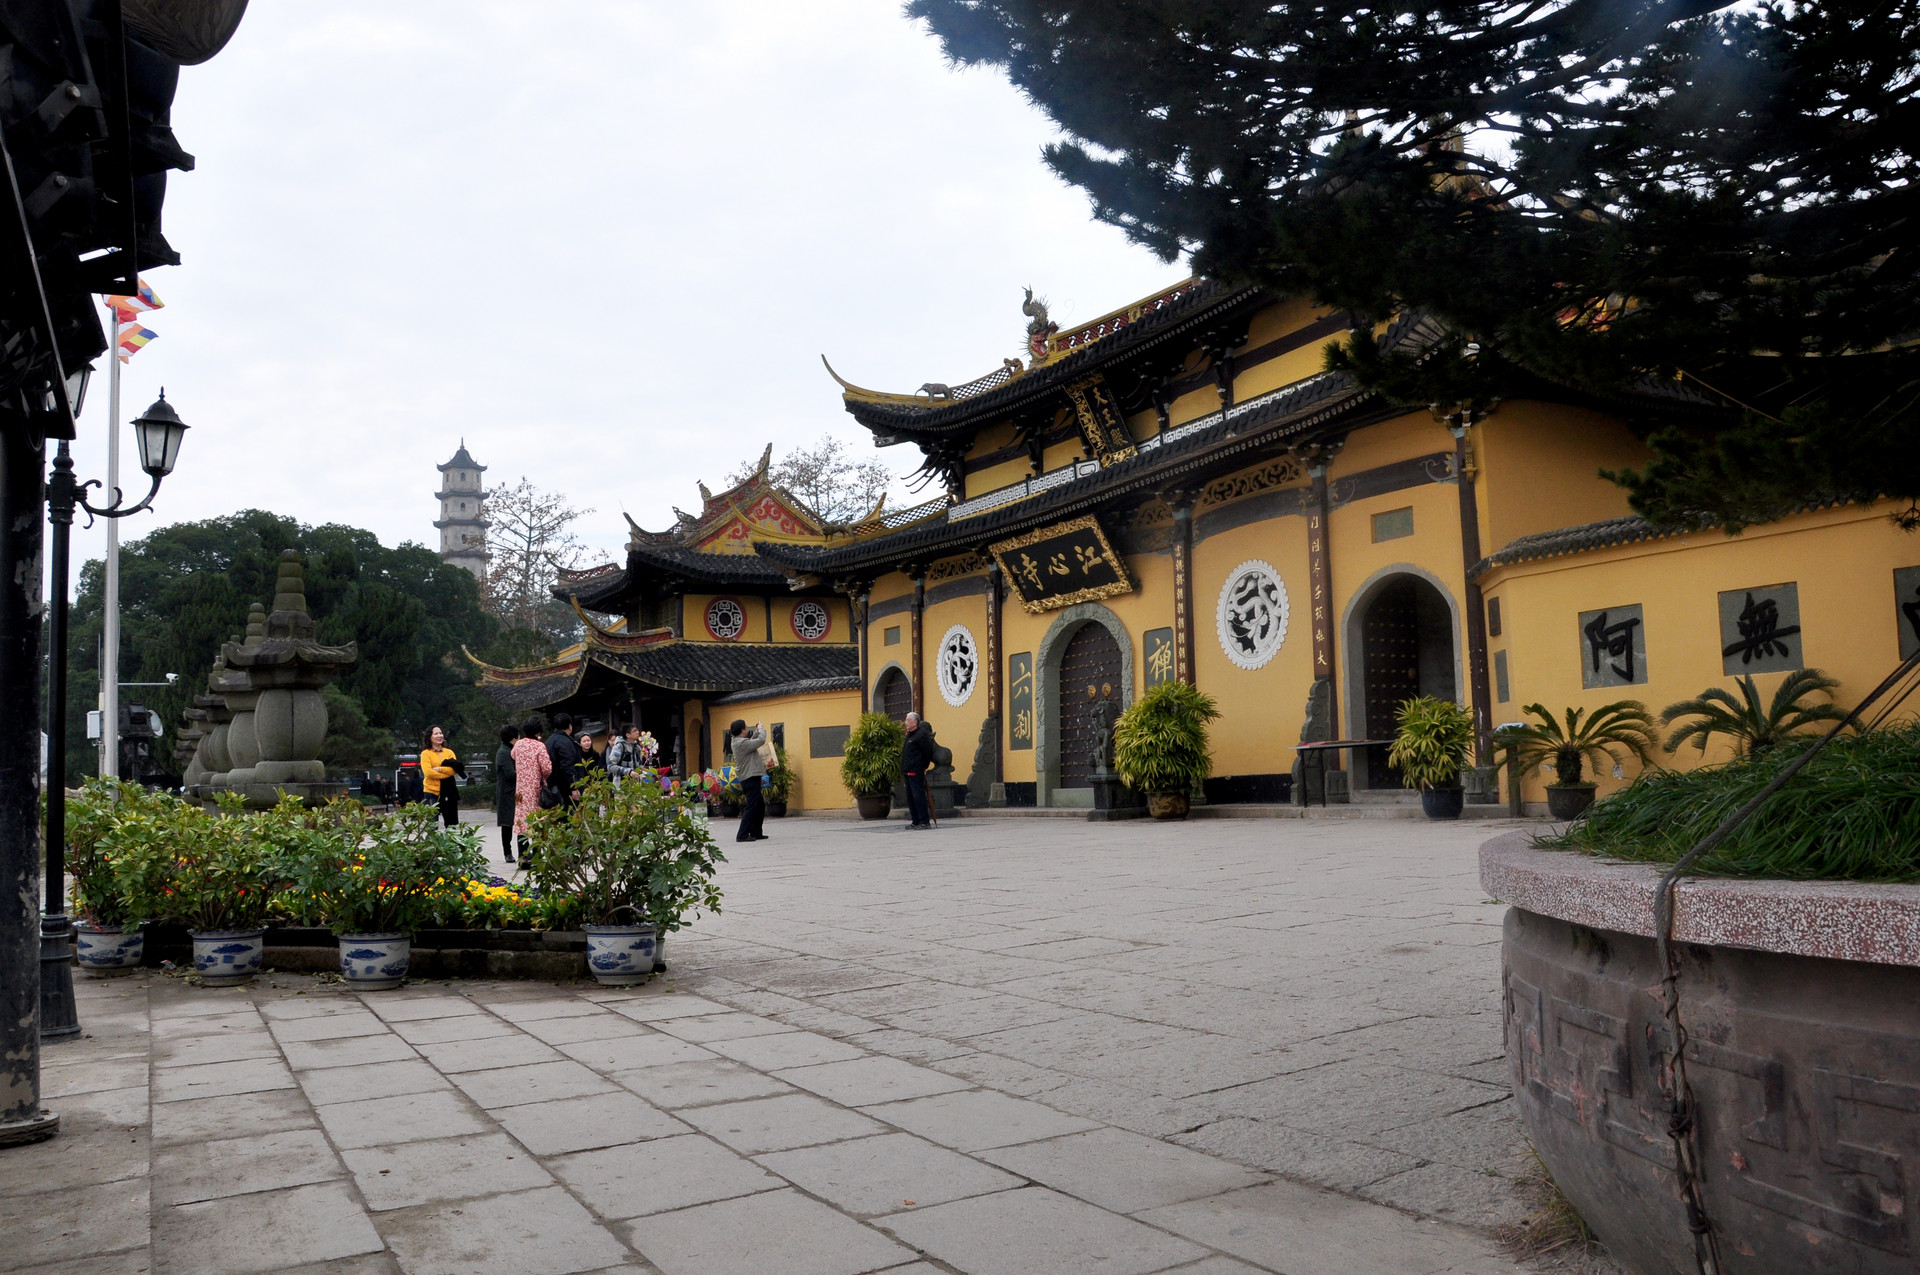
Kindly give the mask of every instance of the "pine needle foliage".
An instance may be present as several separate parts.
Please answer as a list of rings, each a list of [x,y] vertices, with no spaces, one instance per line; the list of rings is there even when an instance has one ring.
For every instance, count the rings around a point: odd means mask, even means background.
[[[1115,724],[1113,765],[1123,781],[1138,793],[1186,793],[1210,774],[1211,762],[1208,723],[1220,717],[1216,700],[1185,681],[1169,680],[1149,690],[1124,711]]]
[[[1643,703],[1621,699],[1589,712],[1570,706],[1559,720],[1541,704],[1528,704],[1524,710],[1538,720],[1516,727],[1507,727],[1495,733],[1494,743],[1510,773],[1521,778],[1552,760],[1558,785],[1573,785],[1584,781],[1585,763],[1605,758],[1611,764],[1621,764],[1631,755],[1646,765],[1656,741],[1654,722]]]
[[[1402,704],[1397,717],[1398,730],[1388,756],[1390,764],[1401,770],[1405,787],[1425,789],[1453,786],[1465,765],[1474,741],[1474,724],[1471,714],[1455,701],[1423,696],[1409,699]]]
[[[1665,742],[1665,751],[1672,754],[1690,741],[1703,755],[1715,734],[1728,736],[1740,754],[1750,756],[1764,751],[1816,723],[1844,721],[1847,713],[1831,703],[1802,703],[1814,693],[1831,693],[1840,682],[1811,667],[1790,673],[1775,691],[1770,703],[1764,707],[1752,674],[1737,678],[1738,699],[1725,688],[1711,687],[1693,699],[1675,703],[1664,710],[1660,718],[1663,727],[1688,718]]]
[[[902,773],[902,750],[905,740],[904,729],[883,713],[864,713],[847,741],[840,769],[843,782],[856,797],[875,797],[889,795]]]
[[[1704,875],[1895,882],[1920,881],[1920,723],[1837,738],[1696,867]],[[1584,818],[1548,844],[1611,857],[1658,863],[1672,863],[1760,790],[1814,740],[1792,737],[1755,755],[1725,764],[1686,771],[1648,771],[1626,788],[1593,805]]]

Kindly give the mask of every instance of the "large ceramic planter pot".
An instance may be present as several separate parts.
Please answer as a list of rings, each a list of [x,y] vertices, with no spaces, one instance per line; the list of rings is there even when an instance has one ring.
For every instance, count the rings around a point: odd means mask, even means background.
[[[1421,790],[1422,809],[1428,818],[1439,820],[1451,820],[1460,818],[1464,808],[1465,796],[1464,788],[1425,788]]]
[[[1147,800],[1148,812],[1152,818],[1160,820],[1183,820],[1188,816],[1190,802],[1188,794],[1175,792],[1149,793]]]
[[[766,813],[768,817],[777,818],[785,817],[788,812],[788,803],[783,800],[778,801],[768,801],[766,805]]]
[[[81,921],[74,926],[76,942],[75,953],[76,964],[85,972],[95,976],[106,976],[127,972],[139,966],[144,954],[145,933],[141,928],[125,929],[102,929]]]
[[[629,925],[583,925],[588,947],[588,966],[595,980],[603,985],[628,986],[646,981],[654,973],[656,953],[655,927],[649,923]]]
[[[728,819],[738,819],[743,811],[740,803],[724,802],[717,805],[717,817]]]
[[[1556,820],[1571,821],[1586,811],[1593,804],[1596,785],[1588,783],[1548,785],[1546,789],[1548,809],[1551,817]]]
[[[205,987],[232,986],[247,983],[262,968],[265,929],[240,931],[195,931],[191,933],[195,971]]]
[[[877,796],[858,795],[856,802],[862,820],[879,820],[887,818],[891,811],[893,799],[890,793]]]
[[[1690,878],[1676,890],[1674,928],[1679,997],[1705,1213],[1717,1236],[1726,1275],[1909,1275],[1920,1252],[1920,1198],[1913,1167],[1920,1164],[1920,899],[1920,886]],[[1531,848],[1527,833],[1489,841],[1480,852],[1481,884],[1508,905],[1503,942],[1504,1033],[1517,1106],[1535,1149],[1582,1217],[1634,1275],[1695,1275],[1697,1271],[1668,1132],[1667,1074],[1673,1044],[1660,994],[1662,971],[1652,935],[1659,867]]]
[[[339,935],[340,972],[348,986],[359,991],[385,990],[399,987],[405,980],[410,963],[411,936],[404,933],[370,933]]]

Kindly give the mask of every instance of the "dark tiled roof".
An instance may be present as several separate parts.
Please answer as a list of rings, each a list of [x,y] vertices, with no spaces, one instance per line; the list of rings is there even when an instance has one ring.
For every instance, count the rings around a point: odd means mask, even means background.
[[[439,471],[444,472],[456,468],[463,468],[484,471],[487,467],[478,464],[472,457],[462,441],[454,456],[447,463],[436,466]]]
[[[1068,382],[1182,335],[1230,310],[1262,301],[1262,294],[1255,288],[1237,288],[1205,281],[1187,295],[1104,338],[988,392],[952,405],[914,405],[847,398],[846,409],[863,425],[878,432],[921,438],[965,433],[1000,418],[1024,404],[1065,386]]]
[[[906,558],[995,540],[1079,512],[1129,489],[1150,489],[1220,461],[1262,448],[1278,439],[1307,431],[1370,400],[1345,374],[1323,373],[1175,430],[1153,440],[1136,456],[1036,495],[972,517],[928,522],[897,532],[830,547],[761,543],[755,550],[771,562],[799,572],[839,572],[889,568]]]
[[[583,573],[563,573],[552,588],[553,596],[563,601],[576,598],[583,608],[604,613],[619,612],[643,579],[651,576],[718,585],[727,588],[785,588],[786,574],[757,557],[741,554],[705,553],[675,545],[651,542],[629,544],[627,565],[623,568],[611,563]]]
[[[752,688],[818,679],[857,676],[858,655],[854,646],[756,645],[681,641],[632,652],[594,651],[591,660],[646,684],[685,693],[728,693]]]
[[[857,690],[860,684],[857,673],[851,675],[809,679],[739,691],[711,701],[714,706],[757,701],[802,694],[836,691]]]
[[[570,669],[523,680],[499,681],[489,678],[480,682],[480,690],[493,702],[511,711],[533,710],[562,701],[572,696],[580,686],[586,667],[583,661]]]
[[[1498,566],[1613,547],[1708,529],[1713,525],[1704,523],[1694,527],[1656,528],[1643,517],[1628,516],[1519,537],[1497,552],[1484,558],[1470,569],[1469,578],[1475,579]]]

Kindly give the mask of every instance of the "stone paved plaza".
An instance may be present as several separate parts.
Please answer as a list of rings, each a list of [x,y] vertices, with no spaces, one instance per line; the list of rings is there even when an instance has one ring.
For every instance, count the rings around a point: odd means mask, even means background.
[[[46,1094],[66,1123],[54,1143],[0,1154],[0,1269],[112,1275],[281,1271],[542,1273],[637,1270],[679,1275],[1155,1272],[1398,1275],[1515,1271],[1485,1231],[1524,1210],[1512,1187],[1526,1151],[1508,1092],[1498,1004],[1500,912],[1476,883],[1476,846],[1507,825],[1361,820],[1208,820],[1179,825],[972,817],[927,833],[831,818],[775,821],[772,841],[728,849],[726,911],[669,942],[670,974],[630,993],[587,984],[433,983],[359,996],[303,976],[270,975],[249,989],[202,990],[158,973],[79,983],[86,1039],[46,1049]]]

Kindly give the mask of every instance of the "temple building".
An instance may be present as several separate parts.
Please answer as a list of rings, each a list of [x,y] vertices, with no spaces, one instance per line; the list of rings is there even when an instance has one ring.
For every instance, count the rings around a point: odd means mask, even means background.
[[[940,498],[831,527],[759,477],[716,497],[668,533],[633,532],[625,562],[563,579],[556,592],[600,617],[582,647],[540,670],[483,670],[486,690],[514,707],[633,705],[646,722],[671,720],[689,769],[717,756],[719,733],[732,715],[781,724],[805,806],[846,805],[836,774],[840,743],[860,711],[923,711],[952,750],[970,804],[1087,806],[1095,725],[1163,679],[1184,678],[1219,700],[1209,801],[1282,801],[1296,795],[1301,743],[1390,739],[1398,704],[1417,693],[1452,698],[1472,709],[1482,737],[1535,701],[1557,712],[1631,698],[1658,710],[1735,678],[1816,666],[1840,680],[1839,703],[1857,700],[1920,641],[1920,546],[1878,504],[1834,503],[1732,536],[1714,526],[1661,532],[1630,512],[1624,491],[1598,473],[1643,463],[1642,437],[1657,426],[1731,424],[1740,408],[1686,381],[1651,380],[1604,399],[1540,379],[1498,404],[1407,408],[1324,368],[1323,346],[1348,335],[1351,317],[1257,290],[1193,279],[1087,323],[1061,329],[1032,298],[1022,354],[975,380],[889,394],[840,381],[844,408],[884,446],[913,445]],[[1384,745],[1347,748],[1336,790],[1398,788]],[[1383,349],[1417,356],[1440,336],[1432,321],[1408,315],[1371,333]],[[1637,772],[1632,764],[1600,779],[1603,791]],[[1698,764],[1692,748],[1662,764]]]
[[[435,494],[440,503],[440,518],[432,524],[440,531],[440,554],[443,560],[466,568],[478,579],[484,580],[487,558],[485,533],[489,525],[485,517],[484,503],[488,493],[483,489],[481,476],[487,467],[476,462],[462,442],[450,461],[436,467],[443,474],[440,492]]]

